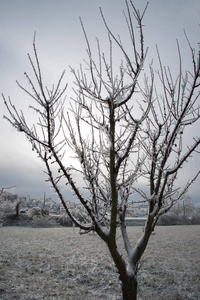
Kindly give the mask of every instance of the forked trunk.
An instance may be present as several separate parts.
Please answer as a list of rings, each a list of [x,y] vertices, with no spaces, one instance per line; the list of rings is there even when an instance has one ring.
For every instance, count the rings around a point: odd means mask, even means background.
[[[122,281],[122,299],[125,300],[137,300],[137,278],[134,276],[131,277],[127,275],[127,276],[126,280]]]

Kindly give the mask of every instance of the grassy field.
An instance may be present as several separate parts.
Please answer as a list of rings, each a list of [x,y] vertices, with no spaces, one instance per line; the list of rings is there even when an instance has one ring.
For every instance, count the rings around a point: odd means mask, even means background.
[[[120,286],[117,273],[104,243],[95,235],[79,235],[78,228],[50,228],[0,227],[0,299],[19,300],[44,299],[49,300],[58,299],[62,300],[66,299],[75,300],[120,299]],[[153,236],[143,257],[138,277],[139,281],[138,300],[177,300],[190,299],[195,300],[200,299],[200,226],[174,226],[169,227],[157,227]],[[128,229],[134,243],[142,232],[142,227],[129,227]]]

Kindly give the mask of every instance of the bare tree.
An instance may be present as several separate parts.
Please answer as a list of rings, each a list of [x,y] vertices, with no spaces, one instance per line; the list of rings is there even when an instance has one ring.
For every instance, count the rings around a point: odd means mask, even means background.
[[[1,196],[4,192],[5,190],[14,188],[16,186],[13,186],[9,187],[1,187],[0,190],[0,198]]]
[[[33,126],[29,126],[23,113],[18,111],[12,103],[3,96],[5,104],[10,116],[5,118],[19,131],[24,132],[39,156],[45,164],[48,178],[58,195],[69,217],[85,234],[93,229],[107,245],[116,267],[122,284],[122,291],[123,299],[137,299],[137,279],[138,265],[148,243],[149,239],[160,216],[167,212],[176,202],[180,200],[197,177],[199,172],[181,189],[177,184],[177,176],[179,171],[197,149],[200,139],[194,136],[191,145],[185,139],[185,128],[195,126],[199,118],[200,52],[195,59],[195,53],[186,37],[191,53],[192,72],[182,70],[181,52],[177,41],[179,68],[178,76],[174,79],[169,69],[163,66],[158,51],[158,59],[160,66],[158,73],[154,71],[152,65],[147,69],[148,75],[144,73],[144,65],[148,49],[144,47],[143,20],[147,6],[142,13],[137,10],[131,0],[125,0],[127,10],[124,14],[130,36],[131,48],[126,49],[120,38],[115,36],[109,28],[101,10],[101,16],[108,33],[109,49],[109,56],[102,53],[98,39],[97,42],[98,57],[95,61],[82,21],[81,22],[87,45],[88,60],[85,67],[81,66],[79,70],[71,69],[75,79],[74,97],[69,110],[65,115],[64,106],[65,99],[64,95],[67,85],[61,88],[64,72],[60,78],[57,85],[51,88],[44,87],[39,61],[34,38],[33,46],[35,62],[28,55],[37,83],[35,84],[27,73],[26,77],[33,91],[30,91],[18,84],[36,103],[30,108],[38,115],[38,119]],[[138,201],[143,201],[148,207],[148,213],[145,228],[136,244],[131,245],[126,226],[126,214],[128,206]],[[70,210],[65,200],[62,184],[68,185],[82,205],[85,217],[84,222],[79,222]],[[66,159],[68,146],[73,150],[78,161],[77,165],[70,165]],[[121,51],[123,59],[117,67],[113,52],[115,46]],[[120,229],[125,250],[127,255],[122,255],[118,244],[117,233]],[[138,188],[137,181],[142,180],[147,182],[149,190]],[[156,77],[159,81],[159,86],[163,89],[157,92],[154,82]],[[84,184],[80,187],[78,183],[77,174]],[[83,193],[82,188],[86,188],[87,193]]]
[[[5,192],[5,190],[9,190],[15,187],[16,186],[12,186],[8,187],[1,187],[0,190],[0,205],[1,205],[4,203],[5,199],[5,197],[3,197]],[[2,213],[2,206],[0,208],[0,213]]]

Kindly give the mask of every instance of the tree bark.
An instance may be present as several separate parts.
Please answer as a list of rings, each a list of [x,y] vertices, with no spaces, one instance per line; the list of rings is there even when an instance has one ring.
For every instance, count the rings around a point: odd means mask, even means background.
[[[126,280],[122,281],[122,299],[125,300],[137,300],[137,280],[136,276],[128,276],[128,274]]]
[[[109,250],[119,274],[119,279],[121,282],[122,299],[125,300],[137,300],[137,261],[135,265],[135,263],[131,262],[127,265],[124,259],[118,250],[115,241],[114,243],[110,240],[109,240],[107,245],[108,245]]]

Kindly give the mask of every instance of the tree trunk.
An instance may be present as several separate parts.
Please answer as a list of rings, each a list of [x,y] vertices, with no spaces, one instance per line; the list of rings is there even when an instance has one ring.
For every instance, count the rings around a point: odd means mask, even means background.
[[[18,217],[19,215],[19,213],[21,202],[20,200],[19,203],[18,201],[15,207],[15,216]]]
[[[122,281],[122,299],[125,300],[137,300],[137,278],[134,276],[131,277],[127,275],[127,276],[126,280]]]
[[[119,279],[121,282],[122,299],[125,300],[137,300],[137,265],[130,261],[128,265],[127,266],[124,260],[124,259],[118,250],[116,245],[115,243],[113,247],[113,243],[108,243],[108,247],[110,251],[112,257],[114,261],[119,274]]]

